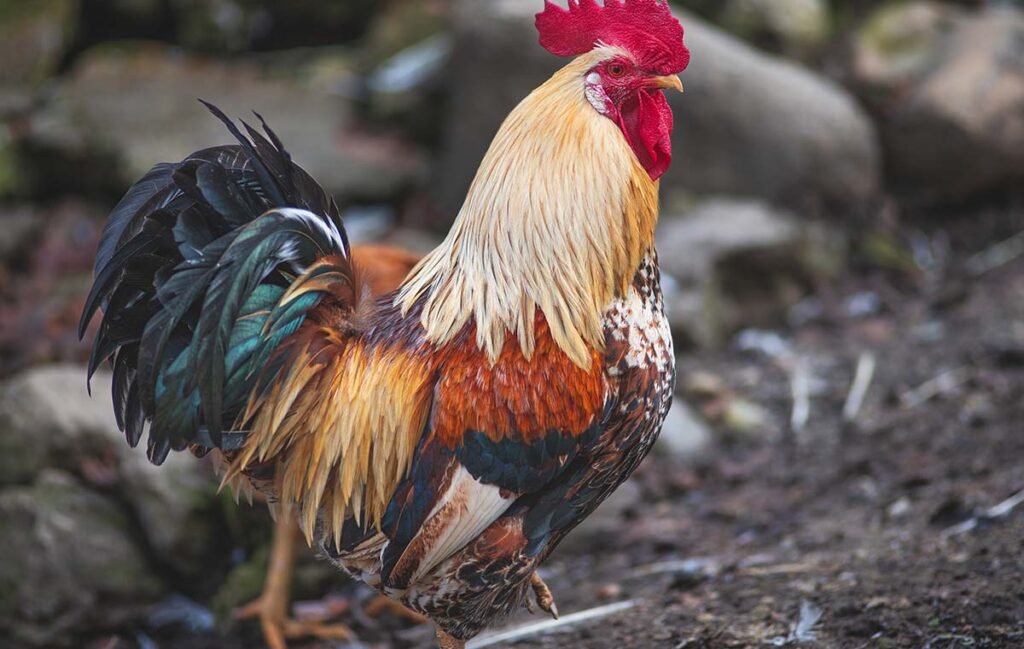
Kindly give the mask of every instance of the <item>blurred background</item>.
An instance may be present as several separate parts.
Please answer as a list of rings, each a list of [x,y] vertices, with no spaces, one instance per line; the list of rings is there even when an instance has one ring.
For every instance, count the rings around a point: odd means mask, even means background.
[[[675,108],[675,163],[663,182],[659,247],[680,372],[675,406],[653,457],[552,557],[548,577],[564,613],[625,600],[633,610],[518,639],[516,647],[1011,647],[1024,647],[1024,515],[1016,511],[1024,481],[1024,1],[688,0],[677,3],[693,58]],[[99,649],[262,646],[257,624],[232,620],[231,611],[260,593],[271,523],[262,504],[237,506],[204,463],[177,456],[158,469],[124,444],[112,421],[107,376],[85,389],[86,346],[75,334],[103,218],[127,187],[153,165],[229,139],[196,99],[201,97],[242,118],[260,111],[299,162],[339,200],[352,238],[428,251],[445,235],[490,138],[510,109],[562,63],[539,48],[531,21],[542,0],[0,0],[0,646]],[[349,623],[360,641],[295,646],[427,647],[433,632],[399,617],[366,615],[367,592],[309,555],[295,576],[296,616]]]

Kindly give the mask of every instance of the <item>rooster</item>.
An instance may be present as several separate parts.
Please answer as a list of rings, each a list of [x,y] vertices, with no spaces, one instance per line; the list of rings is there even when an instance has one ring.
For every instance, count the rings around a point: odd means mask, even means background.
[[[251,484],[276,504],[294,508],[302,534],[330,562],[434,622],[441,649],[459,649],[486,627],[532,601],[555,616],[558,609],[536,570],[562,539],[632,473],[654,443],[670,405],[675,378],[672,343],[662,304],[654,234],[658,211],[658,180],[671,162],[672,113],[662,91],[683,88],[677,75],[690,61],[681,26],[662,0],[571,0],[565,9],[548,1],[535,19],[542,46],[555,55],[575,58],[522,101],[497,132],[447,238],[420,261],[396,291],[374,299],[352,254],[336,204],[289,156],[270,127],[239,126],[208,104],[239,143],[196,152],[178,164],[160,164],[131,188],[109,217],[97,253],[95,282],[83,313],[82,329],[101,306],[104,312],[88,370],[112,362],[115,418],[134,446],[148,427],[147,456],[158,464],[172,451],[213,452],[225,464],[226,480]]]

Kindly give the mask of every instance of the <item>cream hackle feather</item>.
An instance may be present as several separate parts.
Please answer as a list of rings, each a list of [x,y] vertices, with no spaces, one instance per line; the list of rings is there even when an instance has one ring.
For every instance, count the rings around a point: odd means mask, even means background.
[[[624,294],[642,258],[652,244],[657,214],[657,185],[642,168],[616,124],[596,111],[585,97],[585,76],[598,62],[613,56],[629,56],[623,49],[601,47],[569,63],[519,104],[504,122],[484,158],[448,237],[413,270],[395,300],[406,313],[421,296],[427,297],[421,319],[429,339],[439,345],[449,341],[472,318],[476,325],[476,342],[496,362],[508,332],[513,332],[527,358],[533,353],[535,312],[542,310],[555,341],[575,364],[587,368],[591,360],[590,349],[603,349],[602,314],[614,296]]]

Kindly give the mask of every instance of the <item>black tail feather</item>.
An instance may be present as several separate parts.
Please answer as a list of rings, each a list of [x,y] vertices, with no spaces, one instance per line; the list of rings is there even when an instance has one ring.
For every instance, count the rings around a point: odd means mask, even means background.
[[[112,212],[102,236],[95,267],[95,278],[78,329],[83,336],[95,312],[104,311],[89,363],[89,378],[108,359],[113,365],[113,405],[117,423],[133,446],[139,443],[146,423],[150,423],[148,450],[151,461],[162,462],[168,452],[196,444],[237,447],[245,432],[231,429],[259,372],[253,364],[265,361],[271,350],[296,328],[322,295],[311,294],[278,310],[277,301],[292,280],[320,258],[331,255],[348,260],[349,248],[336,203],[294,162],[277,137],[257,113],[264,134],[243,123],[247,136],[218,107],[202,102],[226,127],[239,143],[197,151],[178,164],[158,164],[128,191]]]

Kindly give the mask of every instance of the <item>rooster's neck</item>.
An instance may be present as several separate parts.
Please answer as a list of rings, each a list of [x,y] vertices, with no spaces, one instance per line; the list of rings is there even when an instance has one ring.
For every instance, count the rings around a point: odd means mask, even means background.
[[[584,97],[584,74],[609,52],[597,51],[574,60],[526,98],[505,120],[483,160],[463,206],[446,240],[423,260],[406,281],[398,298],[406,311],[422,296],[426,300],[421,321],[433,343],[445,344],[473,318],[479,345],[495,360],[511,331],[527,356],[534,348],[534,318],[540,308],[558,345],[577,365],[588,366],[594,349],[603,349],[602,317],[607,304],[624,293],[644,255],[652,248],[657,214],[657,186],[640,165],[617,125],[597,112]]]

